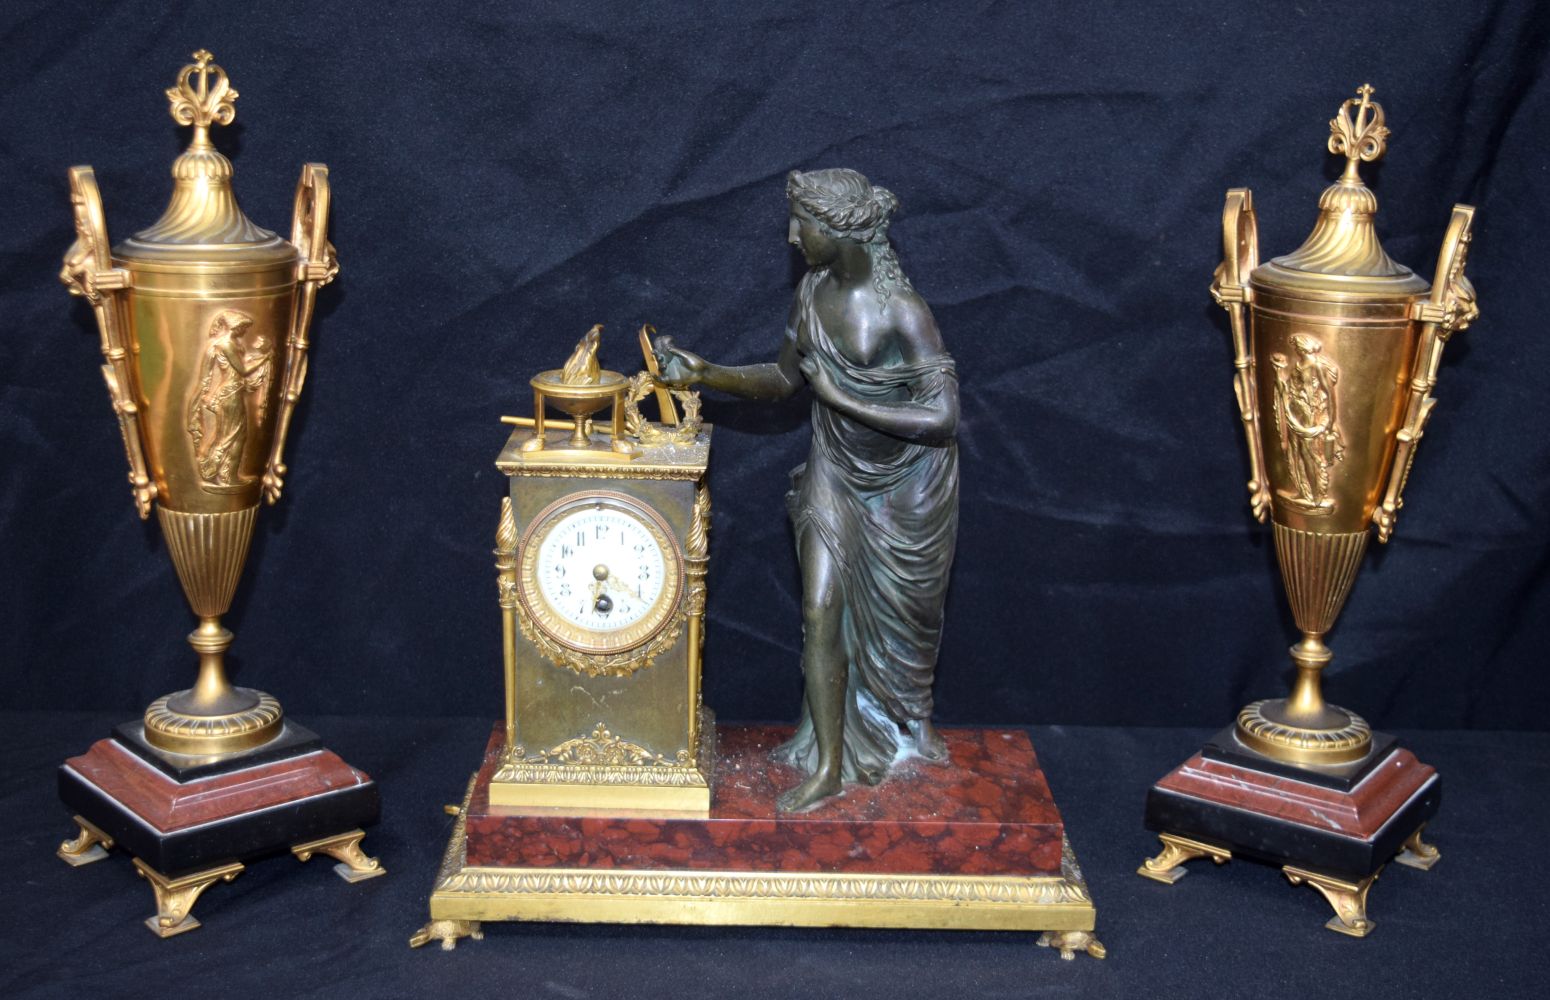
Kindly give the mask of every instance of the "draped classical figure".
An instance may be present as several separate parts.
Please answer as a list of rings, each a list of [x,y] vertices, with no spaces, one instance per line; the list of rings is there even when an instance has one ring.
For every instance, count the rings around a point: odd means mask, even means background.
[[[789,175],[789,238],[810,265],[794,298],[780,355],[773,363],[733,367],[715,365],[662,339],[657,345],[668,381],[701,385],[752,398],[779,399],[808,386],[814,394],[809,460],[794,470],[788,500],[803,577],[804,697],[798,731],[776,754],[809,774],[780,798],[782,810],[810,809],[851,782],[877,783],[902,753],[913,750],[931,761],[945,761],[946,747],[932,724],[932,687],[957,524],[958,467],[955,435],[958,413],[956,369],[927,306],[903,274],[885,233],[897,199],[853,170],[827,170]]]

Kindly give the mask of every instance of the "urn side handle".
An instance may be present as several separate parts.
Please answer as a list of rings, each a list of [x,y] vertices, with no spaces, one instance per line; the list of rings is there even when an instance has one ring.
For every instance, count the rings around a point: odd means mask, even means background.
[[[1257,222],[1249,188],[1235,188],[1228,191],[1222,218],[1224,259],[1215,272],[1211,289],[1213,299],[1229,313],[1234,349],[1234,389],[1247,442],[1251,473],[1248,488],[1252,515],[1261,523],[1268,519],[1270,495],[1259,427],[1259,408],[1250,319],[1246,312],[1253,296],[1247,280],[1258,264]]]
[[[69,178],[76,239],[66,253],[60,277],[71,293],[82,297],[92,306],[98,326],[105,363],[101,369],[119,425],[126,452],[133,498],[141,520],[147,519],[158,491],[150,476],[140,426],[140,412],[136,399],[137,387],[132,368],[132,345],[128,336],[127,303],[122,293],[130,287],[132,277],[126,269],[113,267],[103,207],[94,172],[90,166],[70,167]]]
[[[339,271],[336,253],[327,236],[330,206],[330,191],[327,166],[310,162],[304,166],[296,190],[291,240],[298,250],[297,275],[298,285],[285,351],[281,401],[272,449],[263,478],[265,500],[272,505],[279,499],[287,470],[283,458],[290,422],[307,374],[308,331],[312,318],[317,290],[332,281]]]
[[[1455,204],[1439,256],[1435,278],[1429,296],[1412,304],[1411,318],[1424,324],[1409,384],[1403,420],[1398,434],[1395,456],[1384,497],[1372,515],[1381,542],[1387,542],[1392,535],[1398,511],[1403,505],[1402,496],[1414,459],[1416,445],[1422,437],[1436,401],[1430,394],[1436,384],[1443,349],[1453,334],[1468,327],[1479,314],[1474,289],[1464,272],[1471,240],[1474,207]]]

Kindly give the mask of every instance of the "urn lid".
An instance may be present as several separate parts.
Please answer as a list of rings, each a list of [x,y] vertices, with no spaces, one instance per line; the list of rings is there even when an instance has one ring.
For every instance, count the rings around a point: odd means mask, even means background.
[[[174,86],[166,90],[172,118],[180,125],[193,125],[192,143],[172,164],[174,187],[171,201],[159,220],[113,248],[115,257],[144,263],[199,264],[221,267],[268,267],[296,260],[297,250],[280,236],[253,223],[238,205],[232,188],[233,164],[209,140],[211,125],[229,125],[235,118],[234,100],[239,96],[210,52],[202,49],[193,53],[194,62],[183,67]]]
[[[1253,285],[1296,294],[1319,292],[1358,296],[1365,299],[1408,299],[1429,289],[1428,282],[1388,256],[1380,244],[1374,223],[1377,206],[1376,195],[1361,181],[1359,163],[1375,161],[1384,154],[1388,133],[1381,105],[1370,99],[1375,89],[1366,83],[1357,89],[1357,97],[1345,100],[1330,124],[1329,151],[1346,158],[1346,167],[1340,178],[1322,193],[1319,203],[1320,212],[1313,230],[1300,248],[1256,268],[1251,277]]]

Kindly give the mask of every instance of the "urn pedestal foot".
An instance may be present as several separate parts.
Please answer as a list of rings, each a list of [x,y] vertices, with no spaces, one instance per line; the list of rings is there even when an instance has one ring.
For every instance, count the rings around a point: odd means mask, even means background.
[[[1219,866],[1232,858],[1230,852],[1216,846],[1163,832],[1159,836],[1164,848],[1157,856],[1147,859],[1137,871],[1138,875],[1166,884],[1176,883],[1188,873],[1183,863],[1197,858],[1209,857]]]
[[[346,882],[354,883],[387,874],[378,859],[366,855],[360,845],[365,833],[360,828],[331,837],[327,837],[291,846],[291,852],[303,863],[309,861],[314,854],[319,853],[335,858],[339,863],[334,866],[335,873]]]
[[[253,858],[289,849],[304,860],[319,852],[338,858],[352,881],[383,873],[380,865],[360,851],[361,827],[376,822],[380,808],[378,790],[369,777],[321,746],[317,736],[288,720],[281,735],[266,745],[239,753],[197,757],[161,751],[145,740],[140,722],[118,727],[113,737],[96,742],[86,754],[69,759],[58,771],[60,797],[74,812],[82,834],[60,846],[59,855],[73,864],[106,846],[121,846],[157,893],[158,915],[147,923],[162,938],[184,933],[200,925],[188,914],[196,897],[215,881],[232,879]]]
[[[1440,805],[1440,778],[1386,734],[1373,734],[1371,752],[1361,760],[1325,767],[1292,764],[1262,755],[1235,740],[1233,728],[1228,726],[1200,752],[1159,781],[1147,794],[1146,827],[1159,833],[1165,850],[1138,869],[1141,875],[1168,884],[1178,879],[1183,861],[1206,855],[1219,862],[1239,856],[1280,867],[1294,885],[1310,884],[1328,900],[1338,914],[1327,926],[1346,935],[1363,938],[1375,925],[1366,915],[1366,898],[1373,881],[1391,859],[1413,867],[1429,867],[1439,856],[1435,848],[1421,840],[1421,827],[1435,815]]]
[[[73,817],[79,829],[78,836],[62,843],[56,852],[57,856],[72,866],[77,867],[105,859],[114,845],[113,839],[81,816],[77,815]]]
[[[795,768],[771,761],[770,753],[792,735],[786,727],[717,725],[715,731],[713,798],[709,815],[663,811],[500,806],[491,802],[491,779],[505,758],[504,726],[496,726],[461,807],[448,810],[457,817],[430,900],[430,922],[410,940],[414,946],[440,939],[446,947],[482,922],[505,920],[667,924],[1006,930],[1051,933],[1041,942],[1068,957],[1079,950],[1100,958],[1105,950],[1094,936],[1095,908],[1066,837],[1064,825],[1026,734],[1020,731],[944,729],[950,767],[912,759],[878,786],[848,785],[845,794],[803,814],[777,813],[776,795],[802,778]]]
[[[174,878],[170,878],[155,870],[138,858],[134,858],[133,863],[138,873],[150,883],[155,894],[157,915],[146,919],[145,925],[160,938],[169,938],[195,929],[202,924],[191,915],[192,907],[204,890],[219,881],[230,882],[245,869],[240,862],[233,862]]]
[[[1422,841],[1423,823],[1404,843],[1400,852],[1394,859],[1396,863],[1419,870],[1428,871],[1440,860],[1440,852],[1435,846]]]
[[[1349,880],[1285,865],[1282,871],[1293,885],[1307,884],[1319,892],[1330,904],[1336,914],[1325,925],[1328,929],[1353,937],[1361,938],[1370,934],[1375,925],[1366,915],[1367,895],[1382,869],[1363,879]]]

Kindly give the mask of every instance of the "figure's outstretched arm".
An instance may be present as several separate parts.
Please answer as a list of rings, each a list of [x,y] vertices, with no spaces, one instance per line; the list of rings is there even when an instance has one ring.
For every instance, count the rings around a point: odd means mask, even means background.
[[[800,358],[796,345],[795,328],[799,305],[794,299],[780,355],[775,362],[738,366],[724,366],[711,363],[698,355],[675,346],[670,337],[658,337],[652,345],[660,361],[663,381],[678,388],[700,385],[741,397],[762,400],[780,400],[792,396],[805,382],[799,366]]]
[[[801,363],[801,371],[820,399],[839,412],[884,433],[911,441],[926,443],[946,442],[955,435],[959,416],[959,403],[956,379],[947,378],[941,390],[930,399],[893,402],[876,402],[857,398],[830,378],[816,359],[808,358]],[[902,355],[907,362],[947,356],[938,329],[928,307],[918,297],[901,295],[895,301],[896,330]]]

